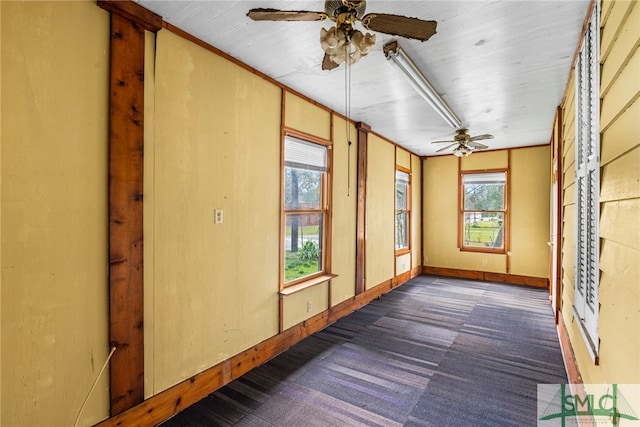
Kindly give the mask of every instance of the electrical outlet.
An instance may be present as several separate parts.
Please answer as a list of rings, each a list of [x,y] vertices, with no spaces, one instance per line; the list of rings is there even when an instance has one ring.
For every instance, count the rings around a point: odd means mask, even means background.
[[[222,224],[223,222],[223,210],[221,209],[215,209],[214,214],[215,220],[215,224]]]
[[[312,304],[311,301],[308,301],[307,304],[307,312],[311,312],[312,308]]]

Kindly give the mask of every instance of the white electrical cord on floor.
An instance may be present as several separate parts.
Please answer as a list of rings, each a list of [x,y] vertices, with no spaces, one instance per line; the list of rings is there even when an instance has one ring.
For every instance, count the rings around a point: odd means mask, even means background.
[[[97,384],[101,376],[109,362],[112,356],[116,349],[116,347],[112,347],[110,352],[98,375],[95,380],[80,409],[74,424],[74,427],[77,427],[82,412],[87,403],[89,398]]]

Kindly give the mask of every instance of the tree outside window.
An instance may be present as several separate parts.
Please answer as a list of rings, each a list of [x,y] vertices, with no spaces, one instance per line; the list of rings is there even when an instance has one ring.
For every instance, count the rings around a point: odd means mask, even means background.
[[[462,249],[475,250],[491,252],[505,252],[505,234],[507,223],[507,174],[505,170],[479,173],[462,173],[461,198],[462,211],[460,219],[461,223],[461,235]]]

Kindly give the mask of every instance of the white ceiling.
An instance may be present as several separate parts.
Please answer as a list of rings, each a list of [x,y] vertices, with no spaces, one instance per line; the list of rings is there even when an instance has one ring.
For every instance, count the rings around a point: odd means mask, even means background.
[[[423,42],[376,33],[377,41],[368,56],[351,66],[350,112],[346,110],[345,65],[330,71],[321,70],[323,55],[319,42],[320,29],[330,27],[334,22],[279,22],[253,21],[245,15],[250,8],[324,11],[324,0],[284,1],[236,0],[180,1],[170,0],[137,0],[140,5],[162,16],[164,20],[225,52],[287,86],[356,121],[361,121],[371,126],[373,131],[420,155],[432,155],[443,145],[432,145],[429,141],[451,139],[454,132],[407,83],[386,60],[381,47],[390,41],[396,39],[473,135],[488,133],[495,135],[494,140],[482,141],[492,149],[547,144],[550,138],[554,116],[566,86],[589,0],[426,1],[408,0],[368,0],[367,12],[390,13],[437,21],[437,34]]]

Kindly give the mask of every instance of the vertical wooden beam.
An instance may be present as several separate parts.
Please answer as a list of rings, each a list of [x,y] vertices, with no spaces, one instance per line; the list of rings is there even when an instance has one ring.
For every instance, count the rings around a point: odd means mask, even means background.
[[[356,125],[358,133],[357,172],[357,212],[356,235],[356,286],[355,295],[365,292],[365,268],[366,258],[365,254],[366,218],[366,190],[367,168],[367,155],[368,135],[371,130],[370,126],[359,121]]]
[[[111,18],[110,129],[109,158],[109,221],[110,301],[110,345],[116,347],[111,363],[110,378],[111,416],[116,415],[144,400],[143,265],[143,147],[144,31],[126,18],[114,14]]]
[[[143,259],[143,160],[144,138],[143,128],[144,110],[144,73],[145,29],[157,31],[161,28],[162,19],[131,2],[99,1],[97,5],[111,12],[110,67],[109,88],[110,96],[109,155],[109,228],[110,346],[116,348],[110,363],[110,414],[114,416],[144,401]]]
[[[555,302],[556,310],[554,314],[557,325],[561,311],[563,286],[562,283],[562,247],[563,225],[562,221],[563,217],[563,148],[563,142],[564,134],[563,132],[564,122],[562,106],[558,106],[557,111],[557,120],[556,124],[557,128],[555,150],[555,154],[557,157],[557,198],[552,202],[557,204],[556,221],[557,221],[556,238],[556,244],[558,248],[556,252],[558,258],[556,265],[556,288],[555,292],[556,300]]]

